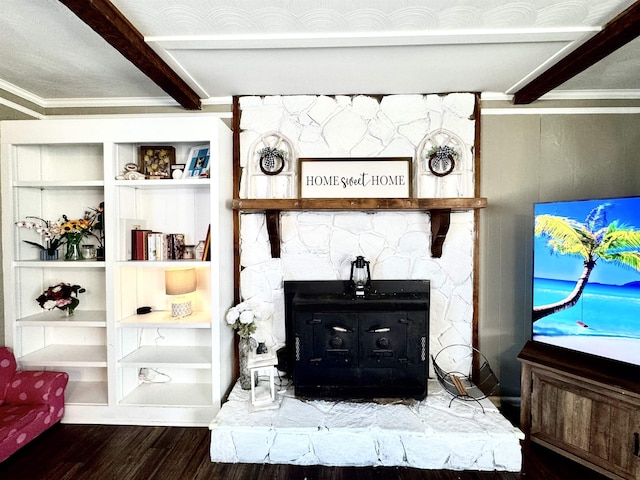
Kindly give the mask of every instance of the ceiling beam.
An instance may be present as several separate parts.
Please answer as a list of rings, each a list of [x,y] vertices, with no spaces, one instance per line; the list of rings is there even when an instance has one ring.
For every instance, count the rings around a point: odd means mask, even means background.
[[[604,58],[640,35],[640,0],[639,0],[605,25],[601,31],[557,63],[515,93],[514,104],[529,104]]]
[[[145,43],[143,36],[109,0],[58,0],[67,7],[155,83],[180,104],[184,108],[190,110],[201,110],[201,102],[198,94],[171,69],[158,54]]]

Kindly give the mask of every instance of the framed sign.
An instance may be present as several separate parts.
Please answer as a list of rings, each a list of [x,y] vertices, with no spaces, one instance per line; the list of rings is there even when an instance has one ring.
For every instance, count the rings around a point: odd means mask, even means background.
[[[382,157],[378,158],[299,158],[299,198],[410,198],[412,181],[411,175],[412,157]]]

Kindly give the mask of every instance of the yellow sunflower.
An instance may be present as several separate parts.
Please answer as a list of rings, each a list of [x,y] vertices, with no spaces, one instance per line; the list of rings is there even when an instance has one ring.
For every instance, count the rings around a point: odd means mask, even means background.
[[[87,228],[88,224],[88,220],[81,219],[79,220],[70,220],[62,224],[60,228],[65,233],[69,233],[80,232]]]

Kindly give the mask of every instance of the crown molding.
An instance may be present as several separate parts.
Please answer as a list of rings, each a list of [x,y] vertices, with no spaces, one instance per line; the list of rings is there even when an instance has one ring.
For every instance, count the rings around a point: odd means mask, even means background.
[[[156,107],[160,106],[165,107],[169,106],[174,107],[180,105],[174,100],[167,97],[109,97],[105,98],[70,98],[48,99],[43,100],[43,106],[46,108],[85,108],[108,107]]]
[[[582,100],[636,100],[640,99],[640,90],[556,90],[546,94],[538,99],[538,102],[554,100],[554,101],[571,100],[577,101]],[[505,101],[512,102],[514,98],[513,94],[498,92],[481,92],[481,100],[488,101]]]
[[[605,115],[640,114],[640,107],[544,107],[517,106],[505,108],[492,108],[484,106],[481,109],[481,116],[498,116],[521,115]]]
[[[47,117],[40,113],[28,108],[24,106],[1,97],[0,98],[0,105],[3,105],[11,109],[25,114],[38,119],[43,119]]]
[[[436,45],[474,44],[541,42],[570,42],[578,40],[585,35],[597,33],[600,27],[571,27],[569,28],[541,28],[480,30],[476,29],[431,31],[355,32],[318,32],[306,33],[302,32],[216,35],[160,36],[145,36],[145,42],[151,46],[157,45],[163,49],[172,50],[192,49],[197,50],[253,49],[310,48],[333,48],[387,46]]]
[[[39,106],[44,107],[42,98],[32,93],[6,81],[0,79],[0,90],[3,90],[24,100],[31,103]]]
[[[176,101],[168,97],[126,97],[118,98],[114,97],[112,98],[76,98],[48,99],[42,100],[44,108],[84,108],[107,107],[174,107],[180,105]],[[202,105],[232,105],[232,97],[210,97],[202,101]]]
[[[636,100],[640,99],[640,89],[635,89],[633,90],[555,90],[546,94],[539,99],[541,100]]]
[[[142,107],[177,106],[179,103],[169,97],[125,97],[119,98],[115,97],[101,98],[43,98],[3,80],[0,79],[0,90],[3,90],[24,100],[45,109],[50,108],[84,108],[107,107]],[[0,97],[1,102],[9,107],[8,103],[21,107],[16,109],[28,113],[25,109],[34,113],[34,111],[16,103]],[[227,103],[231,103],[230,99]]]
[[[211,97],[202,100],[202,104],[205,105],[227,105],[231,106],[233,103],[233,97],[229,96],[226,96],[222,97]]]
[[[195,117],[200,118],[207,117],[211,118],[228,119],[232,119],[232,112],[200,112],[186,111],[183,113],[141,113],[123,113],[101,114],[76,114],[48,115],[43,117],[44,120],[73,119],[108,119],[139,118],[139,119],[148,118],[147,119],[160,117],[165,118],[174,118]]]

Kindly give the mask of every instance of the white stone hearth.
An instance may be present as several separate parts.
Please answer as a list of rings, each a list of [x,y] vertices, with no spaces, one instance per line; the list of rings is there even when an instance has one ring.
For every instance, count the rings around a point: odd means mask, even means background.
[[[292,387],[283,391],[280,409],[250,412],[250,392],[235,386],[229,398],[211,424],[211,461],[227,463],[260,463],[338,466],[400,466],[427,469],[521,471],[520,431],[504,418],[489,400],[483,400],[485,414],[477,403],[456,400],[449,406],[451,396],[442,390],[436,380],[429,380],[429,395],[424,401],[368,402],[301,400],[294,397]]]

